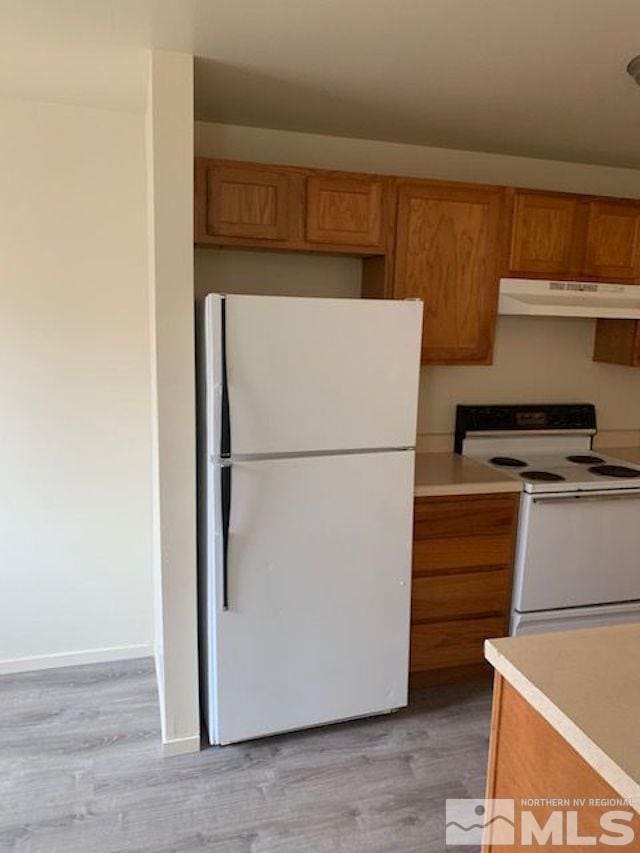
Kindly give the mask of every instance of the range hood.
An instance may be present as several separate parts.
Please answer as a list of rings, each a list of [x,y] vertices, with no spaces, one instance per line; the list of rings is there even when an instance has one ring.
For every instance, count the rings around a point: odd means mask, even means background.
[[[640,319],[640,285],[629,285],[604,283],[503,278],[500,281],[498,314],[511,315]]]

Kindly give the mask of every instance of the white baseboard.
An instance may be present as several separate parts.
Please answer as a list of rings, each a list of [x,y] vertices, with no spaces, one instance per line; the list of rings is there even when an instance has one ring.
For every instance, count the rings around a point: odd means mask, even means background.
[[[66,652],[4,660],[0,660],[0,675],[86,664],[149,657],[153,655],[153,648],[151,644],[139,644],[133,645],[84,650],[73,652]]]
[[[187,753],[191,753],[200,751],[201,741],[200,734],[187,737],[165,741],[162,744],[162,753],[163,757],[168,757],[175,756]]]

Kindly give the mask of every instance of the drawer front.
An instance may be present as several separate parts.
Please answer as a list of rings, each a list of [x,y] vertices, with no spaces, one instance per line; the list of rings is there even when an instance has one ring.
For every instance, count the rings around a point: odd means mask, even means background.
[[[465,536],[431,539],[413,540],[413,569],[414,575],[434,573],[451,572],[467,569],[486,567],[510,567],[512,563],[513,538],[510,534],[495,536]]]
[[[412,581],[412,621],[434,621],[456,617],[503,614],[507,611],[510,575],[507,570],[498,570],[435,576],[416,577]]]
[[[483,644],[485,639],[504,635],[506,630],[506,619],[502,616],[477,619],[415,625],[411,629],[411,651],[410,668],[413,672],[483,663]]]
[[[519,494],[503,494],[494,496],[468,497],[462,496],[451,499],[442,498],[428,499],[416,499],[414,507],[414,539],[420,539],[455,536],[486,535],[505,533],[510,535],[514,528],[519,498]]]

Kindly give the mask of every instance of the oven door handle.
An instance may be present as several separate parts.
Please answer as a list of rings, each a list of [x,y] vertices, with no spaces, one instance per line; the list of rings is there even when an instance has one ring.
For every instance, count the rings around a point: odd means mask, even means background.
[[[612,493],[603,492],[593,493],[583,493],[560,496],[537,496],[533,498],[533,503],[542,503],[547,504],[572,502],[577,500],[582,501],[624,500],[631,499],[640,499],[640,490],[630,491],[623,493],[618,492]]]

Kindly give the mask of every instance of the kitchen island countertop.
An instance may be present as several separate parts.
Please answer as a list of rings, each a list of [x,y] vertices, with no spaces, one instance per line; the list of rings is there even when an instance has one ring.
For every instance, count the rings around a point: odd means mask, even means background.
[[[640,622],[622,625],[506,638],[485,641],[485,656],[495,669],[565,740],[620,796],[633,801],[635,810],[640,812],[640,738],[637,733],[640,716]]]
[[[615,458],[634,464],[640,464],[640,447],[628,446],[630,447],[614,447],[610,448],[606,447],[601,448],[602,453]]]

